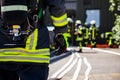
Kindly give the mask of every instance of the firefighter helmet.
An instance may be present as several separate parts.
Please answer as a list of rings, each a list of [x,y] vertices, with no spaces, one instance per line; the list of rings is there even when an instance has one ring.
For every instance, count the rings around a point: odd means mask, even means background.
[[[67,18],[68,22],[73,23],[74,22],[72,18],[69,17]]]
[[[96,24],[96,21],[95,20],[91,20],[90,24]]]
[[[81,24],[81,20],[76,20],[75,24]]]

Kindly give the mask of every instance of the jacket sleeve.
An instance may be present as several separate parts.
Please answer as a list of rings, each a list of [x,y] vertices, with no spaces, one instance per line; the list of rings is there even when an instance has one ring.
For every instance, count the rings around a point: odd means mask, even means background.
[[[67,31],[67,26],[68,22],[67,19],[67,15],[65,5],[65,0],[48,0],[49,6],[49,8],[50,16],[53,22],[53,24],[55,27],[55,28],[54,32],[57,33],[62,33]]]

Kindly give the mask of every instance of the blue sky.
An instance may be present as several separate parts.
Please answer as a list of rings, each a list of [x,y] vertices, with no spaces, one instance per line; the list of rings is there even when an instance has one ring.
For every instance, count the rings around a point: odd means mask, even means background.
[[[87,17],[86,22],[89,23],[90,23],[91,20],[95,20],[96,22],[97,27],[101,26],[100,25],[100,10],[86,10]]]

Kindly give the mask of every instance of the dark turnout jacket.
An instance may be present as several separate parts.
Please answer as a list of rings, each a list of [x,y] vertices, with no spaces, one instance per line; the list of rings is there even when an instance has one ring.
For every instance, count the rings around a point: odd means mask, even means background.
[[[49,8],[50,16],[52,20],[53,25],[55,28],[54,32],[57,33],[62,33],[67,31],[67,22],[68,24],[66,11],[65,4],[65,0],[37,0],[37,4],[38,5],[35,5],[36,8],[34,8],[33,7],[36,3],[34,0],[33,4],[31,3],[30,2],[26,3],[22,2],[25,1],[29,1],[31,0],[2,0],[0,1],[5,4],[3,4],[1,6],[1,18],[2,16],[4,20],[3,14],[10,16],[12,16],[10,14],[15,12],[17,16],[16,18],[13,14],[12,17],[15,19],[12,19],[12,24],[16,22],[15,21],[20,20],[17,18],[21,18],[24,16],[18,16],[17,14],[21,12],[21,11],[27,13],[25,12],[29,9],[33,9],[33,12],[30,13],[33,14],[33,13],[37,14],[39,19],[38,22],[37,28],[29,35],[25,41],[24,40],[18,41],[16,42],[11,40],[11,36],[6,35],[8,34],[3,33],[3,30],[0,29],[0,61],[6,62],[7,61],[20,62],[24,62],[41,63],[49,63],[50,56],[49,49],[49,36],[47,28],[44,24],[43,21],[43,16],[45,12],[44,11],[48,6]],[[9,3],[4,3],[5,1],[7,2],[8,1]],[[9,18],[6,18],[6,22],[8,19]],[[10,2],[11,1],[12,4],[10,4]],[[6,28],[2,28],[5,29],[7,29]],[[30,1],[32,2],[33,0]],[[28,3],[30,4],[29,6]],[[34,10],[34,9],[35,9],[35,13]],[[2,26],[4,27],[4,25]],[[26,7],[27,6],[29,7]]]

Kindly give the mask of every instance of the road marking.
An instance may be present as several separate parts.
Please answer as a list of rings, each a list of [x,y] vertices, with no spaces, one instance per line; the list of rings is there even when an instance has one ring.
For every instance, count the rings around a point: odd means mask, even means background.
[[[84,80],[88,80],[89,78],[88,77],[90,72],[92,68],[86,57],[84,57],[83,60],[84,62],[87,66],[88,67],[86,71],[85,72],[85,76]]]
[[[75,54],[77,55],[78,59],[77,68],[71,80],[77,80],[77,79],[79,75],[79,73],[81,69],[82,60],[79,54],[79,53],[76,52]]]
[[[51,61],[64,56],[72,53],[68,52],[66,53],[64,53],[58,56],[51,57],[50,60]]]
[[[57,78],[60,79],[68,72],[69,72],[76,63],[78,59],[77,57],[71,64],[72,65],[68,65],[70,66],[59,75],[58,76]]]
[[[117,52],[108,50],[104,50],[96,48],[91,48],[94,50],[103,52],[112,54],[119,55],[120,57],[120,52]],[[83,49],[90,49],[88,50],[92,49],[88,47],[83,47]]]
[[[74,56],[73,52],[68,62],[60,69],[55,73],[52,75],[53,76],[49,78],[55,78],[63,71],[69,66],[72,61],[74,57]]]
[[[101,51],[104,52],[112,54],[119,55],[120,57],[120,53],[118,52],[116,52],[108,50],[104,50],[96,48],[93,48],[93,50]]]
[[[86,57],[83,57],[83,60],[78,53],[72,53],[72,55],[70,56],[74,55],[72,56],[76,55],[78,57],[73,61],[73,57],[71,57],[72,59],[68,60],[70,61],[66,63],[68,64],[66,64],[51,77],[52,78],[61,79],[67,72],[71,70],[73,66],[77,63],[77,66],[75,71],[71,80],[77,80],[77,79],[79,75],[78,75],[81,69],[82,61],[82,59],[87,67],[86,71],[84,72],[85,78],[84,76],[84,80],[88,80],[90,72],[92,68],[91,64],[89,63]],[[116,52],[108,50],[104,50],[96,48],[92,48],[92,50],[99,51],[112,54],[119,55],[120,57],[120,53],[118,52]],[[76,47],[72,47],[74,48],[69,48],[70,50],[74,50],[78,48]],[[91,50],[91,48],[85,47],[82,48],[85,49]],[[50,58],[53,59],[55,58]],[[64,67],[65,65],[65,69]]]
[[[77,80],[78,77],[81,69],[82,63],[82,59],[79,53],[75,52],[73,53],[72,51],[72,54],[68,62],[60,69],[52,75],[49,79],[53,79],[57,80],[58,78],[58,80],[64,77],[66,73],[70,71],[77,62],[77,64],[76,69],[71,80]],[[85,76],[84,80],[88,80],[88,78],[90,71],[92,68],[86,57],[84,57],[83,60],[85,64],[87,67],[86,71],[85,72]],[[56,56],[51,58],[51,60],[58,58],[61,56],[66,55],[64,54],[62,55]],[[74,47],[75,48],[69,48],[70,50],[75,51],[75,49],[78,49]],[[75,58],[74,57],[76,55],[77,58],[73,59]],[[89,48],[84,48],[87,49],[91,49]],[[72,60],[74,59],[74,61]]]
[[[80,57],[80,56],[78,52],[75,52],[76,55],[79,59]]]

